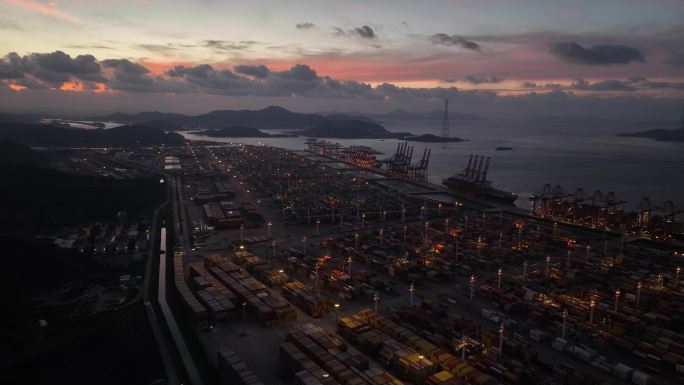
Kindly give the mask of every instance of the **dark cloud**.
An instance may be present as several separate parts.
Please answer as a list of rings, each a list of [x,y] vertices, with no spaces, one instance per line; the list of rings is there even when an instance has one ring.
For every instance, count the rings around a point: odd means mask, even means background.
[[[311,29],[315,27],[315,24],[310,22],[302,22],[304,23],[299,23],[295,25],[296,29],[305,30]]]
[[[475,42],[456,35],[451,36],[444,33],[438,33],[431,36],[429,40],[434,44],[443,45],[454,46],[458,46],[470,50],[477,51],[481,51],[481,46]]]
[[[522,86],[525,88],[536,88],[538,85],[536,83],[527,81],[525,82],[524,82]]]
[[[199,45],[206,48],[210,48],[219,51],[241,51],[246,50],[255,45],[259,42],[248,40],[250,41],[242,41],[234,42],[236,41],[216,40],[203,40]]]
[[[680,52],[681,53],[676,53],[672,52],[664,62],[664,64],[675,67],[684,67],[684,53]]]
[[[366,25],[363,26],[354,28],[354,29],[349,32],[353,33],[365,39],[374,39],[377,37],[375,31],[370,27]]]
[[[155,82],[154,78],[149,76],[150,70],[139,64],[132,62],[127,59],[108,59],[101,62],[104,67],[114,70],[113,75],[108,83],[108,87],[116,90],[136,92],[149,92],[160,91]]]
[[[177,51],[181,48],[172,44],[137,44],[136,47],[152,52],[159,53],[164,53],[168,52]]]
[[[346,35],[345,31],[341,28],[337,27],[333,27],[333,35],[338,36],[342,36]]]
[[[15,53],[11,53],[5,56],[0,62],[0,78],[11,78],[15,79],[27,76],[33,77],[37,81],[31,82],[27,81],[26,84],[33,84],[37,85],[41,82],[46,82],[55,87],[59,87],[64,83],[70,81],[72,77],[85,82],[106,82],[107,80],[102,73],[102,68],[93,55],[80,55],[73,58],[61,51],[56,51],[51,53],[35,53],[25,56],[21,56]]]
[[[234,67],[234,71],[238,73],[247,75],[262,79],[267,77],[270,72],[269,68],[264,65],[238,65]]]
[[[12,52],[5,56],[0,62],[0,79],[15,79],[22,78],[25,72],[24,63],[24,59],[14,52]]]
[[[496,76],[486,77],[474,75],[470,75],[472,76],[465,76],[464,80],[472,84],[494,83],[497,83],[504,80]]]
[[[629,81],[615,80],[615,79],[599,81],[600,82],[590,83],[583,79],[579,79],[574,83],[572,84],[572,88],[577,90],[594,91],[635,91],[638,89]]]
[[[643,54],[637,49],[632,47],[621,45],[595,45],[588,47],[584,47],[576,42],[555,42],[549,44],[549,49],[551,53],[565,62],[592,65],[603,65],[626,64],[633,62],[645,62],[646,60]]]

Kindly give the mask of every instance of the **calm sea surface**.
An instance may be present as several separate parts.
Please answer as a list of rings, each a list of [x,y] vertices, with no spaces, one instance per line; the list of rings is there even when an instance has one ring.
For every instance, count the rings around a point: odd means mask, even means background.
[[[571,194],[580,186],[588,196],[596,190],[616,193],[618,198],[627,201],[622,207],[627,210],[636,209],[642,197],[649,197],[655,206],[661,206],[668,199],[684,210],[684,143],[660,142],[648,139],[615,137],[617,133],[639,131],[649,127],[622,126],[614,123],[585,126],[581,123],[537,122],[522,121],[508,122],[452,122],[451,135],[468,140],[460,143],[412,143],[415,147],[413,161],[417,162],[426,146],[432,149],[428,178],[434,183],[441,183],[442,179],[461,171],[467,164],[469,154],[492,156],[489,179],[493,180],[495,187],[514,192],[519,195],[517,206],[529,208],[529,195],[541,191],[544,184],[560,185]],[[295,150],[306,149],[305,137],[261,139],[249,138],[211,138],[185,133],[187,139],[193,139],[254,144],[265,144]],[[383,125],[390,131],[439,134],[441,122],[437,121],[382,121]],[[343,145],[361,144],[385,153],[378,158],[384,158],[395,152],[398,140],[335,140]],[[494,151],[499,146],[513,147],[513,151]]]

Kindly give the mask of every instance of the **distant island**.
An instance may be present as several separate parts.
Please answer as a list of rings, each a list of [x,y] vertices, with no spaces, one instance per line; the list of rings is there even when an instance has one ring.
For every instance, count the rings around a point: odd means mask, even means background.
[[[502,146],[498,147],[496,147],[495,150],[498,151],[512,151],[513,149],[512,147]]]
[[[371,119],[342,114],[334,114],[329,117],[318,114],[310,114],[293,112],[281,107],[272,106],[259,110],[215,110],[208,113],[197,115],[187,115],[154,111],[131,114],[118,113],[102,116],[89,117],[88,120],[97,121],[107,121],[148,126],[166,130],[175,130],[222,129],[228,126],[252,127],[260,130],[269,129],[296,129],[300,130],[315,127],[319,124],[327,121],[348,120],[352,119],[373,122]]]
[[[15,123],[0,124],[0,139],[9,140],[30,146],[43,147],[128,147],[136,146],[169,145],[182,145],[185,137],[176,133],[166,133],[159,129],[137,125],[116,127],[109,129],[81,129],[41,124]]]
[[[461,142],[465,140],[457,137],[442,138],[444,137],[431,134],[424,134],[417,136],[410,136],[404,137],[401,139],[408,141],[420,142],[431,143],[438,143],[457,142]]]
[[[271,134],[265,133],[255,128],[238,126],[232,126],[220,129],[212,129],[190,132],[193,134],[211,137],[228,138],[271,138],[294,137],[297,135],[285,134]]]
[[[382,126],[376,123],[372,123],[364,120],[353,119],[349,120],[331,120],[325,121],[310,129],[302,131],[298,131],[297,134],[308,137],[323,138],[350,139],[379,139],[400,138],[412,135],[409,133],[395,133],[388,131]]]
[[[616,136],[623,137],[630,137],[649,138],[658,141],[684,142],[684,130],[680,129],[654,129],[640,132],[632,133],[621,133]]]

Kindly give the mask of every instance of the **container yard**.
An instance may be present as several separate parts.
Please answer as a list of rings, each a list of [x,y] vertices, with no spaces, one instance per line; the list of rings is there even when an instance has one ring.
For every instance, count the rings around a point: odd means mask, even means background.
[[[575,384],[676,384],[684,381],[684,292],[679,278],[684,256],[675,243],[658,242],[603,226],[599,228],[456,197],[448,189],[422,182],[421,178],[398,174],[390,175],[370,160],[370,149],[343,149],[327,142],[310,142],[312,152],[286,150],[264,146],[209,146],[190,142],[178,157],[183,175],[175,175],[176,255],[173,260],[175,288],[198,338],[222,378],[238,383],[257,383],[248,370],[265,383],[302,384],[382,384],[479,385],[556,383]],[[402,143],[397,154],[412,154]]]

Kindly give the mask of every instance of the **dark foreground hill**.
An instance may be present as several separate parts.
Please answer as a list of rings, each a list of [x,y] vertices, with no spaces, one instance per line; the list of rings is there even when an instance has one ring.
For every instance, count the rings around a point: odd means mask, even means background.
[[[8,140],[0,140],[0,164],[27,164],[34,165],[45,164],[49,162],[49,158],[43,154],[33,150],[26,146],[19,143]]]
[[[48,147],[123,147],[161,145],[183,145],[184,139],[182,135],[175,133],[166,133],[159,129],[142,126],[122,126],[109,129],[78,129],[59,126],[21,123],[6,123],[0,125],[0,138],[24,144],[29,146]]]

